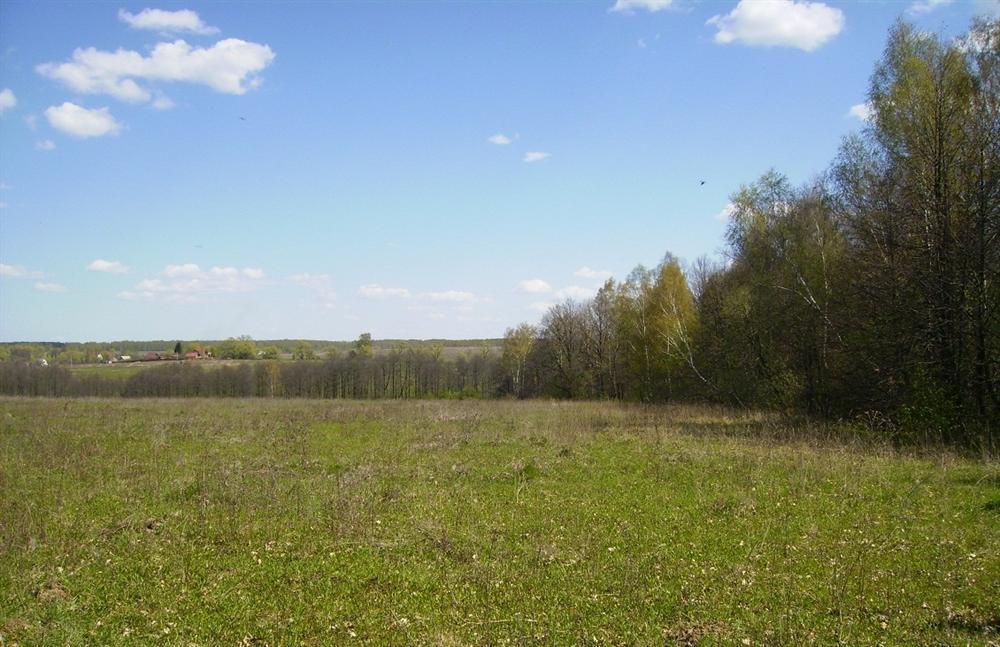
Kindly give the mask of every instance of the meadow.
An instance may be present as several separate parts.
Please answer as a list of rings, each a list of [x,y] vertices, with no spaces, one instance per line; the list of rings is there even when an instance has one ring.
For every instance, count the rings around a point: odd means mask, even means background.
[[[544,401],[89,400],[0,398],[0,645],[72,644],[283,645],[368,644],[497,645],[998,644],[1000,631],[1000,465],[992,458],[963,456],[945,448],[899,449],[865,437],[863,431],[767,414],[707,407]]]

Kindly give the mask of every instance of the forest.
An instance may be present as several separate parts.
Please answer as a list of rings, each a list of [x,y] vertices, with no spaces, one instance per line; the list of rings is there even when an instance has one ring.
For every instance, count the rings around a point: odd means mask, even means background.
[[[484,397],[614,399],[648,402],[711,401],[737,406],[800,411],[828,418],[867,420],[874,425],[958,443],[990,433],[1000,413],[1000,21],[976,20],[963,38],[947,41],[899,21],[890,33],[884,52],[871,77],[866,127],[846,139],[825,172],[800,187],[773,170],[732,194],[725,259],[685,263],[668,252],[656,268],[636,267],[623,281],[608,280],[592,299],[553,306],[537,325],[523,324],[507,331],[497,351],[485,343],[477,350],[446,356],[439,347],[406,345],[331,347],[321,361],[315,353],[298,360],[215,367],[174,364],[144,370],[121,381],[77,375],[63,367],[39,367],[9,360],[0,366],[0,393],[18,395],[230,396],[348,398]]]

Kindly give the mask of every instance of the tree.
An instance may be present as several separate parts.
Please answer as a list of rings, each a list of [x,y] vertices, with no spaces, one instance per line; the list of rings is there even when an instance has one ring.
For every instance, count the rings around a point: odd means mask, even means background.
[[[373,347],[371,334],[367,332],[361,334],[355,342],[354,347],[355,352],[359,355],[367,357],[372,355],[373,351]]]
[[[301,340],[295,342],[293,349],[292,358],[298,360],[312,360],[316,359],[316,355],[312,346],[312,345],[305,341]]]
[[[526,386],[525,382],[527,362],[536,340],[537,332],[534,326],[523,322],[515,328],[508,328],[505,333],[502,345],[501,366],[511,383],[510,392],[518,397],[524,397],[526,393]]]
[[[174,347],[174,351],[173,351],[175,355],[180,356],[183,352],[183,350],[182,345],[180,341],[176,342],[176,343]]]

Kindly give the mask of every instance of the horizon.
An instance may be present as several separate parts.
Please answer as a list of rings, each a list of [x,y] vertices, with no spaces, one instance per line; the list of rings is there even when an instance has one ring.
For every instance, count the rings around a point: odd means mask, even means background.
[[[224,339],[242,334],[263,340],[352,340],[365,330],[380,340],[495,340],[521,321],[535,323],[554,302],[589,298],[607,277],[624,278],[638,263],[653,267],[668,251],[690,263],[703,254],[721,257],[731,194],[773,168],[801,186],[827,170],[844,137],[865,127],[868,81],[891,26],[899,17],[949,39],[966,30],[973,16],[1000,10],[1000,2],[920,0],[892,3],[611,0],[574,5],[428,4],[393,6],[356,4],[225,5],[195,2],[182,5],[2,3],[0,12],[0,311],[0,340],[12,343],[79,343],[71,339]]]

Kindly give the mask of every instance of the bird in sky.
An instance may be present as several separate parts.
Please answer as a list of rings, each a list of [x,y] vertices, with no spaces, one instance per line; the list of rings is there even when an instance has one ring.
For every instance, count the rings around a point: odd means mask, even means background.
[[[701,186],[705,185],[706,181],[705,180],[701,180],[700,182],[700,186]]]

